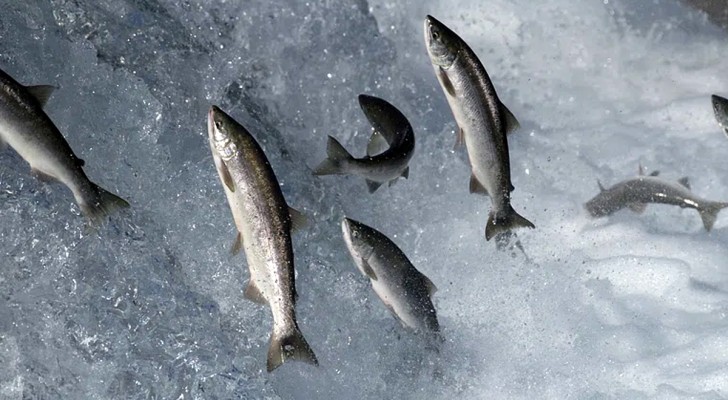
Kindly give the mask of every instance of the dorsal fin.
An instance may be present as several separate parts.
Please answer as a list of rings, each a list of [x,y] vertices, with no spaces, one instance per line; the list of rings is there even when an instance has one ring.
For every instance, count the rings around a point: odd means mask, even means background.
[[[471,174],[469,186],[469,189],[470,193],[476,193],[480,194],[489,195],[489,194],[487,190],[480,182],[474,174]]]
[[[683,177],[678,180],[678,183],[689,190],[691,189],[690,182],[689,184],[689,179],[686,175],[686,177]]]
[[[291,228],[292,232],[296,232],[303,228],[308,224],[308,220],[305,214],[289,206],[288,209],[291,222]]]
[[[433,282],[426,276],[423,274],[421,274],[424,283],[427,289],[429,297],[431,298],[437,290],[437,288]]]
[[[519,128],[520,124],[516,118],[510,110],[502,103],[500,103],[500,112],[503,117],[504,121],[503,121],[505,133],[508,134],[513,132]]]
[[[31,95],[38,101],[41,107],[45,107],[46,104],[49,98],[55,89],[55,87],[50,85],[37,85],[33,86],[27,86],[26,88]]]
[[[602,192],[606,191],[606,190],[602,184],[598,179],[597,182],[597,183],[600,190]]]

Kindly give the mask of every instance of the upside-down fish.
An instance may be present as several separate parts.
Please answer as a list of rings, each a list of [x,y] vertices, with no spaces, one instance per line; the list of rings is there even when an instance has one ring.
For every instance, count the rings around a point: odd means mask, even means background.
[[[605,188],[598,182],[600,193],[586,203],[585,207],[592,217],[601,217],[606,216],[626,207],[639,214],[644,211],[648,203],[654,203],[676,205],[682,208],[693,208],[699,212],[704,226],[707,231],[711,230],[716,220],[718,212],[722,209],[728,207],[728,203],[707,200],[694,195],[690,190],[688,178],[684,177],[675,182],[666,181],[658,177],[658,171],[653,172],[649,175],[644,175],[640,166],[640,173],[638,177],[621,182],[609,188]]]
[[[408,120],[398,109],[388,102],[379,98],[362,94],[359,98],[360,107],[372,126],[375,130],[370,139],[367,148],[367,156],[360,158],[355,158],[332,136],[328,136],[327,151],[327,159],[320,163],[314,171],[314,175],[332,175],[351,174],[363,177],[366,181],[369,192],[374,192],[383,184],[388,182],[390,186],[400,177],[409,178],[409,168],[408,164],[413,154],[415,146],[415,138],[413,130]]]

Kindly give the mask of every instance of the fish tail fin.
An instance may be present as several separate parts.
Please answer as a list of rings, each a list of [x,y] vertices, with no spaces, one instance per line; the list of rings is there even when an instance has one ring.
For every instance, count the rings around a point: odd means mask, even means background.
[[[267,371],[271,372],[290,359],[305,362],[317,366],[318,362],[316,356],[300,331],[297,327],[293,330],[281,335],[274,332],[271,337],[267,358]]]
[[[93,183],[91,183],[91,196],[79,203],[82,211],[90,220],[92,225],[99,225],[105,217],[117,210],[130,207],[129,203],[120,197],[108,191]]]
[[[486,240],[489,240],[498,234],[506,232],[519,227],[535,228],[534,224],[519,214],[509,206],[505,212],[494,214],[492,211],[489,216],[485,231]]]
[[[718,212],[724,208],[728,207],[728,203],[720,202],[712,202],[698,209],[705,228],[708,232],[711,230],[717,218]]]
[[[354,158],[351,155],[336,139],[329,135],[327,146],[327,159],[320,163],[313,172],[314,175],[326,175],[341,174],[345,173],[346,161]]]

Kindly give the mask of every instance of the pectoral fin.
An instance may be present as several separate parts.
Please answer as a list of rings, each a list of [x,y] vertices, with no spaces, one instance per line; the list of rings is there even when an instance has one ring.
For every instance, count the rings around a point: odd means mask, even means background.
[[[485,195],[489,195],[487,190],[478,180],[473,173],[472,175],[471,173],[469,188],[470,193],[476,193]]]
[[[55,87],[50,85],[38,85],[34,86],[27,86],[26,88],[31,95],[38,101],[41,107],[45,107],[46,104],[49,98],[55,89]]]
[[[366,276],[375,281],[378,279],[376,274],[369,264],[367,260],[368,259],[361,259],[361,261],[360,266],[362,271]]]
[[[446,92],[448,94],[453,97],[457,96],[456,95],[456,92],[454,87],[446,72],[440,67],[437,71],[438,76],[442,85]]]
[[[502,103],[500,105],[501,116],[502,115],[504,119],[504,126],[506,134],[511,133],[519,128],[520,128],[520,124],[511,111]]]
[[[229,170],[225,164],[224,162],[220,161],[218,167],[222,180],[227,188],[232,192],[235,192],[235,185],[231,175],[230,174]]]

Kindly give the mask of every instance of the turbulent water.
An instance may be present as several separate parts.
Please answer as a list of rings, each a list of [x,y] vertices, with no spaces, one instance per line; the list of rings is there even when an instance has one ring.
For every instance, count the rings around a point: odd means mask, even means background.
[[[673,181],[688,175],[695,193],[711,200],[728,200],[727,141],[711,114],[710,93],[728,95],[728,40],[704,15],[675,1],[582,0],[507,0],[286,2],[282,1],[0,0],[0,67],[23,83],[58,85],[46,109],[81,158],[91,179],[128,199],[133,209],[116,215],[99,231],[89,231],[67,188],[36,181],[23,160],[10,149],[0,154],[0,399],[340,399],[344,398],[517,399],[728,399],[728,213],[720,215],[713,231],[706,234],[696,210],[651,204],[641,216],[627,210],[597,221],[589,218],[582,204],[598,193],[597,179],[607,186],[636,174],[639,163]],[[216,103],[248,127],[266,151],[289,203],[309,215],[309,227],[294,235],[300,327],[319,358],[320,368],[291,361],[270,375],[264,370],[271,323],[270,310],[242,298],[248,274],[244,257],[228,253],[236,232],[206,140],[206,110]],[[469,166],[464,150],[453,151],[456,126],[426,54],[421,24],[430,13],[459,33],[481,57],[503,101],[523,126],[509,137],[515,209],[538,227],[517,232],[525,254],[499,251],[483,235],[490,200],[468,193]],[[434,298],[445,342],[437,355],[392,318],[348,256],[338,223],[345,214],[387,233],[439,288]],[[357,105],[358,93],[374,94],[393,103],[411,120],[418,142],[408,179],[370,195],[362,178],[337,176],[313,177],[310,170],[325,157],[326,136],[332,134],[357,156],[363,155],[371,129]]]

